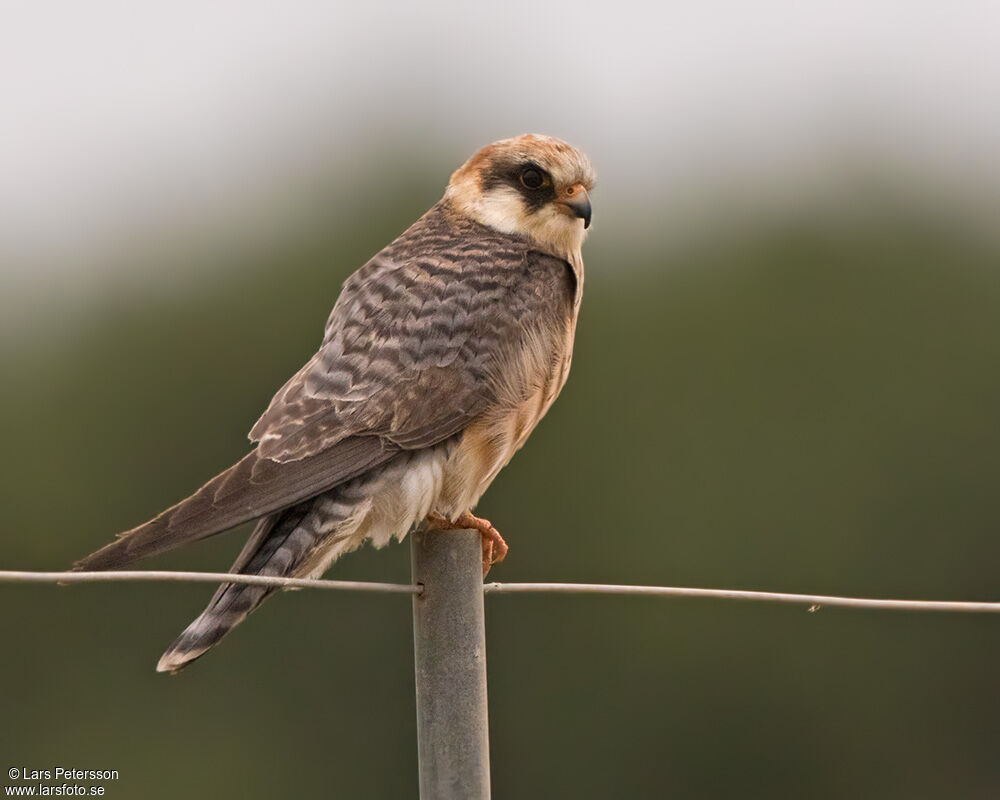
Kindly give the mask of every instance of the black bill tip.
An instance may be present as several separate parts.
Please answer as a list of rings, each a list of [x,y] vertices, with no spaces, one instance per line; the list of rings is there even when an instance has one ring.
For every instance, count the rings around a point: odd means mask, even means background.
[[[584,229],[589,228],[592,216],[592,207],[589,198],[584,198],[566,203],[567,206],[577,218],[583,219],[584,223]]]

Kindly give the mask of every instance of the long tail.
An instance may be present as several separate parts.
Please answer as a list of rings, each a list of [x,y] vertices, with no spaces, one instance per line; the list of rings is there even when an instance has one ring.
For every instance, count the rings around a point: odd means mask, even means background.
[[[354,549],[364,541],[366,533],[364,522],[370,503],[361,493],[352,492],[350,487],[339,488],[262,519],[231,569],[233,573],[296,577],[320,573],[341,555]],[[273,588],[240,584],[222,584],[203,611],[162,654],[156,671],[176,673],[220,642],[227,633],[239,624],[273,592]]]

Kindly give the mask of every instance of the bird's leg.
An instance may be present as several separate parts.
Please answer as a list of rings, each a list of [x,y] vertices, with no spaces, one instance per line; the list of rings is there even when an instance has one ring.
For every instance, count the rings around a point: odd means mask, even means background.
[[[459,530],[468,529],[477,530],[481,536],[483,561],[483,573],[484,579],[491,566],[504,560],[509,548],[501,535],[488,520],[476,517],[469,512],[464,512],[454,520],[449,520],[444,516],[434,513],[429,514],[425,520],[423,526],[424,531],[443,530]]]

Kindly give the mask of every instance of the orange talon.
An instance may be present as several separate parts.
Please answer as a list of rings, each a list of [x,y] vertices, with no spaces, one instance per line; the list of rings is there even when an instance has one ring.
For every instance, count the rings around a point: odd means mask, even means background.
[[[483,578],[487,575],[492,565],[503,561],[510,549],[503,538],[488,520],[476,517],[469,512],[465,512],[452,521],[438,514],[428,514],[424,524],[424,530],[460,530],[469,529],[476,530],[481,534],[483,565]]]

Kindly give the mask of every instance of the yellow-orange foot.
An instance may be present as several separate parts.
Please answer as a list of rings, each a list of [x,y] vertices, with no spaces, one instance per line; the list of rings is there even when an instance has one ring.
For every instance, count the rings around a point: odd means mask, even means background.
[[[491,566],[504,560],[509,550],[508,546],[500,534],[488,520],[476,517],[469,512],[465,512],[454,520],[449,520],[441,515],[433,513],[429,514],[424,523],[424,530],[460,530],[469,529],[476,530],[481,534],[482,549],[483,577],[487,575]]]

